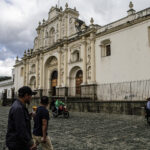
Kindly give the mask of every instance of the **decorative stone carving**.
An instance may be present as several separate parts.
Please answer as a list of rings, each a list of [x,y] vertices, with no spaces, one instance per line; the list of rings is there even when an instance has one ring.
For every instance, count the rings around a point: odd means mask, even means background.
[[[94,20],[95,19],[91,18],[90,22],[93,26],[94,21]]]
[[[88,46],[87,51],[87,64],[90,65],[91,63],[91,48],[92,47]]]
[[[133,9],[133,5],[134,6],[132,2],[129,3],[129,8],[132,9]]]
[[[57,60],[56,57],[52,57],[49,63],[48,64],[49,67],[54,66],[58,65],[57,64]]]
[[[67,4],[66,2],[65,7],[68,8],[68,3]]]

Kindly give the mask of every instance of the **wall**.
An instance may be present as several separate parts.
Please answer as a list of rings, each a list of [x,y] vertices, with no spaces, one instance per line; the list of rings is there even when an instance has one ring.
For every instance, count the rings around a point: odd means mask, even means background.
[[[0,83],[0,100],[2,96],[2,92],[3,93],[6,88],[7,90],[7,98],[11,98],[11,94],[12,94],[11,88],[15,87],[14,86],[13,80],[11,78],[10,80],[2,81]]]
[[[104,113],[110,113],[119,114],[136,115],[144,115],[144,107],[146,103],[145,101],[141,102],[142,101],[134,101],[136,102],[128,101],[104,101],[106,102],[102,101],[104,102],[67,102],[67,107],[69,111],[86,112]]]
[[[110,34],[97,38],[96,43],[96,80],[98,84],[107,83],[111,83],[129,81],[141,80],[150,79],[150,71],[149,67],[150,61],[150,48],[148,38],[148,28],[150,25],[150,20],[143,22],[132,26]],[[101,41],[105,40],[106,39],[110,39],[111,43],[111,56],[105,57],[101,57],[101,51],[100,47]]]
[[[21,67],[23,67],[23,65],[18,65],[20,66],[16,66],[14,69],[15,75],[14,82],[15,92],[17,92],[19,88],[23,86],[24,85],[24,81],[23,76],[21,77],[20,75]]]

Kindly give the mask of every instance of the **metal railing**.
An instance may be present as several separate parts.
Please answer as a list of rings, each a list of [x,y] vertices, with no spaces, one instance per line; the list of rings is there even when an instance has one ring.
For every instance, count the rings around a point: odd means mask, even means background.
[[[140,80],[142,81],[137,81],[125,82],[119,83],[103,84],[97,86],[97,98],[100,100],[135,100],[133,101],[140,100],[144,100],[148,97],[150,97],[150,80]]]

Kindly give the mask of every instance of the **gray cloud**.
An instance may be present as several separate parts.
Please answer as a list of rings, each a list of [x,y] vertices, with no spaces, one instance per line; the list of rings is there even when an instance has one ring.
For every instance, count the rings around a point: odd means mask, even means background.
[[[56,5],[58,1],[54,0],[46,1],[48,0],[0,0],[0,8],[1,12],[0,19],[0,61],[4,61],[9,58],[13,58],[17,56],[22,57],[24,50],[29,48],[33,48],[33,42],[36,35],[36,30],[35,30],[40,20],[41,22],[43,18],[47,19],[49,10],[51,7]],[[90,23],[90,18],[93,17],[96,24],[103,25],[107,24],[126,16],[129,8],[129,4],[130,0],[60,0],[60,5],[64,8],[67,1],[72,9],[75,5],[80,14],[80,18],[88,24]],[[134,5],[134,9],[138,11],[146,8],[150,6],[150,1],[146,0],[133,0]]]

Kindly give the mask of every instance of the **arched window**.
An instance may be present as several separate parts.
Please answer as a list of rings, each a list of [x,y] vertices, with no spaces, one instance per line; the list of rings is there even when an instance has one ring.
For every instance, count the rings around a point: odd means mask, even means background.
[[[53,27],[50,31],[50,43],[51,45],[54,44],[55,40],[55,29]]]

